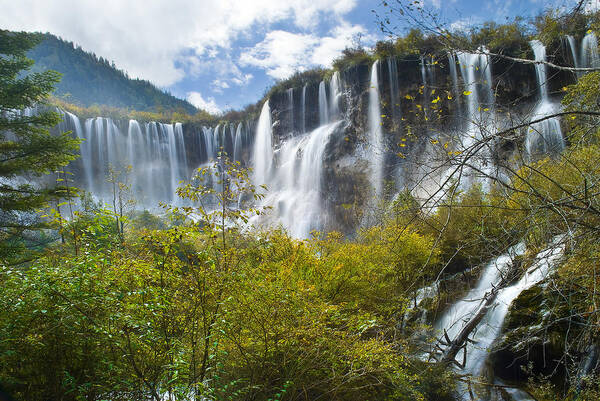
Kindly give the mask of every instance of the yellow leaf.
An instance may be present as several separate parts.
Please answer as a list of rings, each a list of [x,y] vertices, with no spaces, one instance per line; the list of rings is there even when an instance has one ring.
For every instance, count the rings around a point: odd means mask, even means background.
[[[431,92],[431,95],[434,95],[436,91],[434,88]]]
[[[473,92],[470,91],[465,91],[462,93],[466,96],[472,95],[470,94]]]
[[[440,97],[438,96],[437,98],[431,101],[431,103],[432,103],[434,104],[439,102],[440,101]]]
[[[447,149],[449,145],[448,143],[444,143],[444,145],[443,145],[445,149]]]
[[[439,141],[437,140],[431,140],[430,142],[434,145],[439,143]]]
[[[404,153],[398,152],[396,155],[401,158],[405,158],[405,155],[403,154]]]
[[[409,100],[413,100],[415,98],[408,94],[404,97]]]
[[[404,147],[407,145],[404,143],[400,143],[399,145],[400,147]]]
[[[452,100],[453,98],[451,94],[448,94],[447,98],[449,99],[447,100]]]

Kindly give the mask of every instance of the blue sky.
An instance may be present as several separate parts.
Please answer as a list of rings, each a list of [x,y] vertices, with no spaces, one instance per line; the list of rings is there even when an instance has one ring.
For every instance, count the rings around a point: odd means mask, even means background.
[[[346,46],[359,38],[365,47],[384,37],[379,30],[372,8],[381,11],[380,0],[142,0],[0,0],[0,29],[50,32],[81,45],[85,49],[113,61],[132,76],[148,80],[182,98],[186,98],[199,107],[215,112],[239,108],[256,101],[276,80],[285,78],[295,71],[318,66],[328,67]],[[438,12],[448,23],[458,27],[476,24],[485,20],[501,21],[518,15],[526,17],[537,14],[544,7],[572,5],[576,0],[421,0],[432,10]]]

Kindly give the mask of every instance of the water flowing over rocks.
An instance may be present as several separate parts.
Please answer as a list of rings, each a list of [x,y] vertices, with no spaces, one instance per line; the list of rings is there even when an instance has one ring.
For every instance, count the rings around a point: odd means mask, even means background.
[[[105,180],[110,166],[117,168],[131,167],[130,182],[141,206],[151,208],[160,202],[177,203],[175,190],[180,181],[189,179],[197,167],[206,165],[223,151],[232,159],[253,168],[253,183],[267,185],[269,192],[267,198],[274,210],[267,222],[272,225],[280,224],[298,237],[307,237],[312,230],[339,230],[349,235],[365,222],[366,209],[374,206],[373,200],[393,199],[400,191],[409,190],[421,201],[436,200],[436,190],[450,177],[453,166],[441,144],[447,142],[449,150],[460,153],[508,125],[506,114],[511,113],[511,120],[534,121],[557,110],[561,87],[577,78],[573,74],[554,71],[542,64],[520,64],[484,54],[487,50],[481,47],[477,53],[457,52],[434,57],[429,55],[382,59],[370,64],[362,63],[318,81],[309,81],[298,87],[289,87],[274,92],[262,105],[260,116],[249,116],[233,123],[223,121],[212,127],[191,123],[185,124],[112,120],[104,117],[82,119],[66,111],[59,130],[70,130],[82,140],[81,159],[72,164],[76,184],[104,200],[111,194]],[[559,119],[548,119],[523,130],[521,138],[513,141],[490,140],[472,159],[472,169],[464,173],[464,185],[502,175],[502,166],[522,146],[531,156],[559,151],[565,146]],[[574,38],[564,38],[564,51],[578,66],[595,65],[599,56],[592,51],[595,36],[588,33],[577,50]],[[545,47],[535,40],[531,44],[536,60],[545,60]]]

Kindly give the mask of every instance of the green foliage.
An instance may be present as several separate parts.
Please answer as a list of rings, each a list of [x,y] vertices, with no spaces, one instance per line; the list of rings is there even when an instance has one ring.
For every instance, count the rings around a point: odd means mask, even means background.
[[[305,85],[318,85],[325,77],[331,73],[328,70],[320,68],[312,69],[302,72],[296,72],[290,77],[284,80],[280,80],[273,85],[261,100],[256,104],[263,104],[265,99],[267,99],[277,93],[281,93],[290,88],[301,88]]]
[[[169,399],[260,400],[332,399],[341,400],[372,399],[407,400],[450,399],[451,375],[409,357],[412,347],[400,333],[397,323],[417,282],[438,273],[438,251],[431,251],[434,238],[393,223],[363,231],[356,241],[348,241],[334,233],[305,242],[293,240],[283,232],[246,233],[240,229],[245,221],[262,210],[239,211],[234,205],[240,199],[260,199],[260,192],[249,183],[248,172],[223,156],[211,167],[199,170],[196,178],[178,191],[189,206],[170,208],[171,212],[188,217],[179,226],[165,228],[146,211],[133,218],[133,224],[145,229],[130,231],[123,237],[114,223],[115,213],[84,200],[85,207],[64,225],[65,242],[47,251],[46,256],[28,267],[0,269],[0,307],[4,312],[0,317],[0,384],[19,399],[40,400],[112,399],[116,400]],[[77,236],[79,251],[72,244]]]
[[[333,66],[335,70],[342,71],[352,67],[362,64],[371,64],[374,60],[373,56],[365,49],[362,47],[355,47],[353,48],[347,48],[342,51],[342,55],[340,57],[333,61]]]
[[[26,245],[25,236],[29,236],[32,230],[44,227],[43,223],[33,212],[47,205],[49,201],[68,196],[64,187],[42,187],[31,185],[25,177],[29,176],[40,177],[60,169],[76,158],[79,141],[71,137],[70,133],[63,133],[57,136],[51,136],[48,129],[60,122],[60,117],[57,113],[48,111],[29,115],[25,110],[44,102],[59,79],[59,74],[53,71],[23,75],[33,66],[33,61],[25,57],[26,51],[36,44],[39,39],[37,35],[0,30],[0,176],[2,180],[0,187],[0,208],[2,212],[0,219],[0,262],[14,262]]]
[[[486,22],[471,34],[470,40],[474,49],[482,45],[486,45],[490,52],[516,57],[525,57],[530,50],[529,39],[529,32],[522,19],[517,18],[514,22],[506,24],[498,24],[494,22]]]

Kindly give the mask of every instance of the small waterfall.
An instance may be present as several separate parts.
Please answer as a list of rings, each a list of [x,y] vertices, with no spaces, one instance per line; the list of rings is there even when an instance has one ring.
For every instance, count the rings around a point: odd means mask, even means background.
[[[329,121],[337,121],[340,117],[340,103],[341,99],[342,89],[339,72],[337,70],[333,75],[330,81],[330,94]]]
[[[582,41],[581,47],[581,51],[580,62],[581,66],[585,68],[596,68],[600,67],[600,59],[598,49],[598,43],[596,35],[594,32],[588,32],[584,37]]]
[[[307,85],[305,84],[302,89],[301,100],[301,125],[302,133],[306,133],[306,91]]]
[[[461,105],[460,98],[461,92],[459,88],[458,75],[456,58],[454,53],[448,51],[449,68],[453,86],[453,90],[454,102],[457,106],[457,111],[456,115],[459,119],[462,113],[461,109]]]
[[[236,130],[235,139],[234,145],[233,160],[241,162],[241,155],[243,144],[243,140],[242,136],[243,134],[242,130],[243,128],[242,123],[239,123]]]
[[[141,128],[139,124],[136,120],[130,120],[129,122],[127,140],[127,147],[128,159],[133,171],[137,171],[138,169],[143,168],[142,163],[146,159],[147,155]],[[131,184],[132,190],[137,193],[148,187],[152,181],[149,180],[150,176],[145,178],[143,174],[141,177],[134,177]],[[145,154],[139,153],[144,152]]]
[[[391,103],[390,107],[392,112],[392,116],[394,123],[398,124],[401,118],[401,110],[399,102],[399,83],[398,74],[397,61],[395,57],[387,57],[387,63],[389,75],[390,99]]]
[[[425,59],[423,55],[421,55],[420,58],[420,66],[422,82],[423,87],[426,88],[427,86],[427,79],[426,66]]]
[[[206,161],[208,161],[216,158],[216,145],[214,141],[214,137],[213,128],[203,128],[203,133],[204,143],[206,151]]]
[[[460,52],[456,54],[460,66],[460,70],[464,85],[464,94],[466,98],[467,108],[465,115],[466,121],[463,127],[460,131],[459,140],[455,145],[460,151],[468,151],[486,137],[492,134],[496,128],[496,123],[494,117],[494,97],[492,86],[490,58],[485,54],[486,48],[480,48],[480,52],[476,53]],[[481,149],[476,156],[470,160],[471,167],[462,172],[465,178],[461,183],[461,187],[468,187],[475,181],[482,181],[485,186],[488,182],[487,177],[493,175],[493,163],[490,159],[493,151],[490,144]]]
[[[328,104],[325,81],[321,81],[319,85],[318,99],[319,107],[319,112],[320,124],[321,126],[327,124],[329,121]]]
[[[558,236],[551,243],[550,247],[540,252],[536,257],[536,261],[517,282],[506,286],[498,290],[497,294],[491,305],[486,306],[486,296],[492,293],[493,289],[499,286],[504,276],[510,273],[514,257],[524,253],[525,247],[523,243],[510,248],[508,252],[495,259],[486,266],[476,286],[464,297],[451,306],[434,326],[440,333],[445,329],[450,340],[454,340],[466,324],[481,311],[485,314],[470,337],[464,349],[466,356],[465,365],[461,372],[475,376],[481,376],[489,354],[494,344],[500,335],[503,324],[511,304],[522,292],[540,283],[549,275],[563,253],[565,247],[560,244],[563,236]],[[457,386],[464,400],[471,400],[467,385],[461,381]],[[517,395],[521,391],[515,390],[510,392]]]
[[[91,145],[89,140],[86,135],[86,130],[83,129],[79,118],[75,115],[67,111],[63,111],[59,109],[58,111],[63,117],[63,121],[59,125],[59,130],[63,132],[71,130],[77,137],[83,141],[80,145],[81,163],[85,180],[85,188],[90,188],[93,182],[93,168],[91,156]]]
[[[370,180],[374,190],[374,195],[376,199],[381,198],[383,186],[384,151],[380,100],[378,70],[379,62],[378,60],[373,63],[371,70],[371,75],[369,91],[368,126],[369,126],[368,145],[368,158],[370,165],[371,172]]]
[[[565,146],[558,118],[551,118],[540,122],[532,124],[529,128],[526,137],[526,150],[529,155],[540,154],[557,153],[563,150]],[[532,121],[546,117],[556,112],[558,107],[550,101],[548,91],[547,81],[546,64],[536,64],[536,77],[537,77],[540,99],[533,113]],[[530,42],[536,61],[546,61],[546,50],[544,45],[538,40],[534,40]]]
[[[435,324],[435,329],[439,332],[446,331],[450,339],[456,338],[463,326],[463,323],[468,322],[476,313],[480,307],[481,302],[485,294],[490,291],[493,285],[497,285],[501,280],[502,274],[507,272],[515,257],[522,255],[525,251],[525,245],[521,243],[507,250],[508,252],[491,261],[483,270],[479,279],[475,287],[470,290],[467,295],[452,305]]]
[[[289,130],[291,134],[295,131],[294,128],[295,119],[294,118],[294,104],[293,93],[294,89],[290,87],[287,91],[288,108],[288,112]]]
[[[212,139],[214,147],[214,156],[212,156],[216,159],[221,149],[222,144],[220,131],[221,129],[221,125],[218,125],[214,128],[213,133],[213,139]]]
[[[183,131],[183,125],[180,123],[174,123],[175,137],[175,142],[177,151],[178,169],[178,177],[180,181],[189,178],[188,176],[189,167],[187,159],[186,146]]]
[[[272,171],[273,158],[272,135],[272,130],[271,113],[268,99],[263,106],[259,119],[256,131],[256,137],[254,146],[253,157],[254,168],[253,177],[253,182],[257,185],[268,184]]]
[[[466,146],[471,145],[474,139],[481,139],[482,135],[481,130],[488,127],[488,123],[485,118],[491,114],[487,112],[493,107],[494,99],[492,88],[490,61],[489,56],[484,54],[459,52],[457,56],[467,95],[467,112],[468,116],[467,127]]]
[[[579,59],[577,55],[576,43],[575,38],[571,35],[567,35],[566,38],[566,42],[570,50],[571,55],[573,62],[573,67],[578,68],[580,67]],[[578,77],[581,73],[577,73]]]

